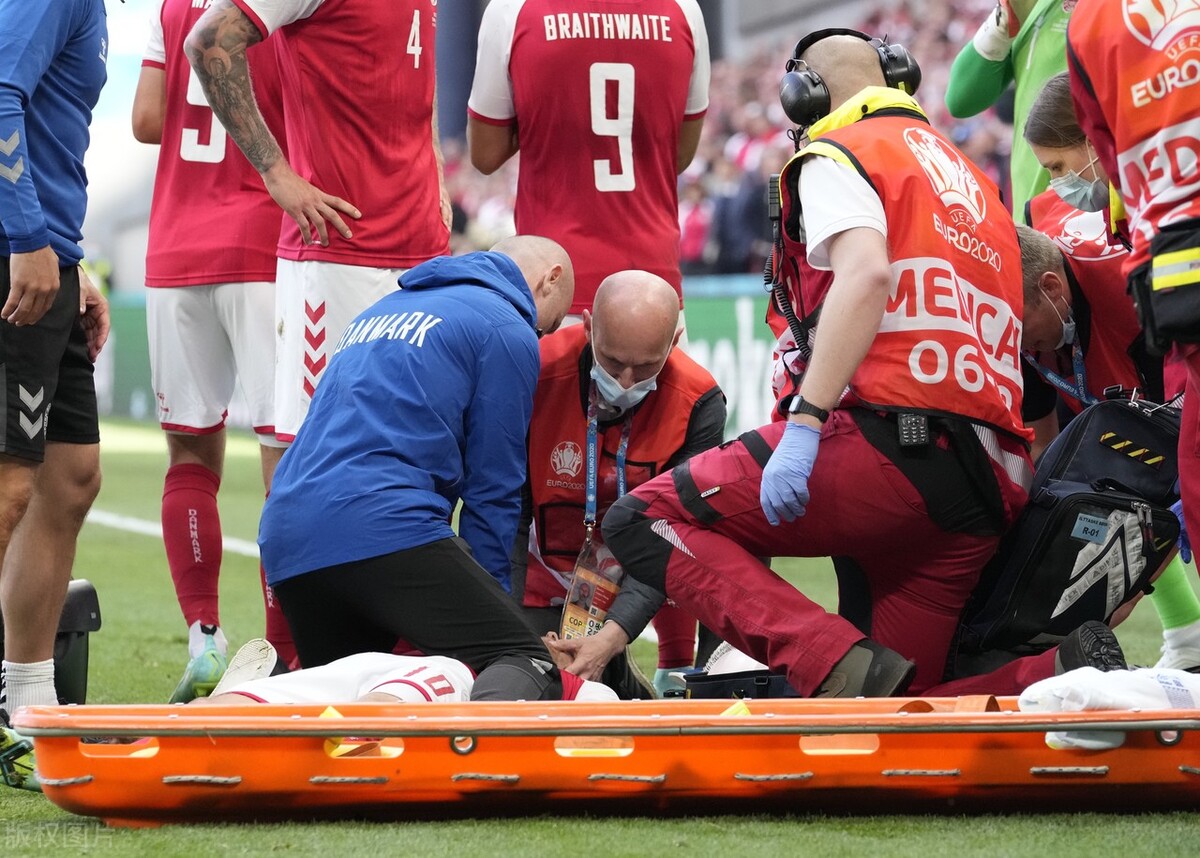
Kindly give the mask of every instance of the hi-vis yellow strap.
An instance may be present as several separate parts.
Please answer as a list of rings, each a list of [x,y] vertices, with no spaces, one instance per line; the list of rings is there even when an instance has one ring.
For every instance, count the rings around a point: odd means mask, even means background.
[[[797,154],[800,156],[813,155],[818,155],[827,157],[839,162],[852,169],[856,169],[856,167],[847,155],[844,150],[832,144],[818,140],[809,144]]]
[[[1156,254],[1152,259],[1151,286],[1153,291],[1200,284],[1200,246],[1181,250]]]
[[[808,138],[813,141],[838,128],[844,127],[881,110],[904,108],[925,118],[925,113],[913,97],[899,90],[887,87],[871,86],[861,90],[851,98],[809,127],[807,131]]]
[[[1124,205],[1123,198],[1116,186],[1111,183],[1109,185],[1109,199],[1110,229],[1113,235],[1118,235],[1118,227],[1121,221],[1126,218],[1126,210]]]

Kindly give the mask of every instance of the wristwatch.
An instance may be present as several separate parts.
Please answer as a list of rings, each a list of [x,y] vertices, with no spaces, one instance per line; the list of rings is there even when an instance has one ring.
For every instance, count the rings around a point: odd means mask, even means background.
[[[792,397],[786,413],[792,415],[801,414],[813,417],[823,424],[827,421],[830,415],[828,410],[821,408],[806,400],[801,395],[797,394]]]

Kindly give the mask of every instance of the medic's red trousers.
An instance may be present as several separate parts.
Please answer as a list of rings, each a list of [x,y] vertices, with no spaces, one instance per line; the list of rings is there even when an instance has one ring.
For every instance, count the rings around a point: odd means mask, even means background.
[[[1054,673],[1054,650],[1012,663],[989,675],[942,683],[947,655],[960,615],[984,565],[996,548],[1000,538],[953,533],[940,529],[926,513],[923,498],[897,467],[865,440],[847,411],[835,411],[825,428],[809,484],[811,499],[805,515],[793,522],[770,526],[760,507],[759,491],[766,450],[777,446],[785,424],[775,423],[756,430],[766,444],[756,458],[741,439],[689,459],[691,482],[681,495],[672,472],[664,473],[634,490],[609,511],[603,523],[604,540],[631,576],[663,593],[733,645],[784,674],[802,695],[811,695],[851,646],[865,636],[847,620],[823,609],[765,566],[760,557],[795,556],[847,556],[858,562],[869,590],[871,638],[917,663],[918,671],[909,692],[939,695],[1020,693],[1028,684]]]

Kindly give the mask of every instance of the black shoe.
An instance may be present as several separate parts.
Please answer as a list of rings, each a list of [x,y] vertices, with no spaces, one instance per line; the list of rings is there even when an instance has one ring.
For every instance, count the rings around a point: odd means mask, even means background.
[[[867,638],[855,644],[850,650],[834,667],[814,693],[814,697],[850,698],[857,697],[888,697],[904,694],[916,673],[916,665],[895,652]]]
[[[1056,675],[1084,667],[1093,667],[1103,672],[1129,669],[1118,639],[1110,628],[1102,622],[1093,620],[1085,623],[1066,636],[1058,646],[1055,658],[1055,671]]]

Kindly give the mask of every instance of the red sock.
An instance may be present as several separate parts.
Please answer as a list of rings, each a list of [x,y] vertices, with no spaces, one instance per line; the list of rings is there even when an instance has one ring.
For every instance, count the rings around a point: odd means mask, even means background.
[[[297,654],[286,617],[266,580],[265,571],[260,562],[260,575],[263,592],[265,611],[265,637],[276,651],[280,662],[290,665],[297,660]]]
[[[668,602],[663,605],[651,621],[658,637],[658,664],[659,668],[678,667],[692,664],[695,656],[696,620],[682,609]]]
[[[218,583],[222,554],[222,536],[217,501],[220,478],[210,470],[197,464],[183,464],[169,468],[165,480],[161,514],[165,549],[178,600],[186,623],[189,627],[197,621],[203,624],[219,625]]]

